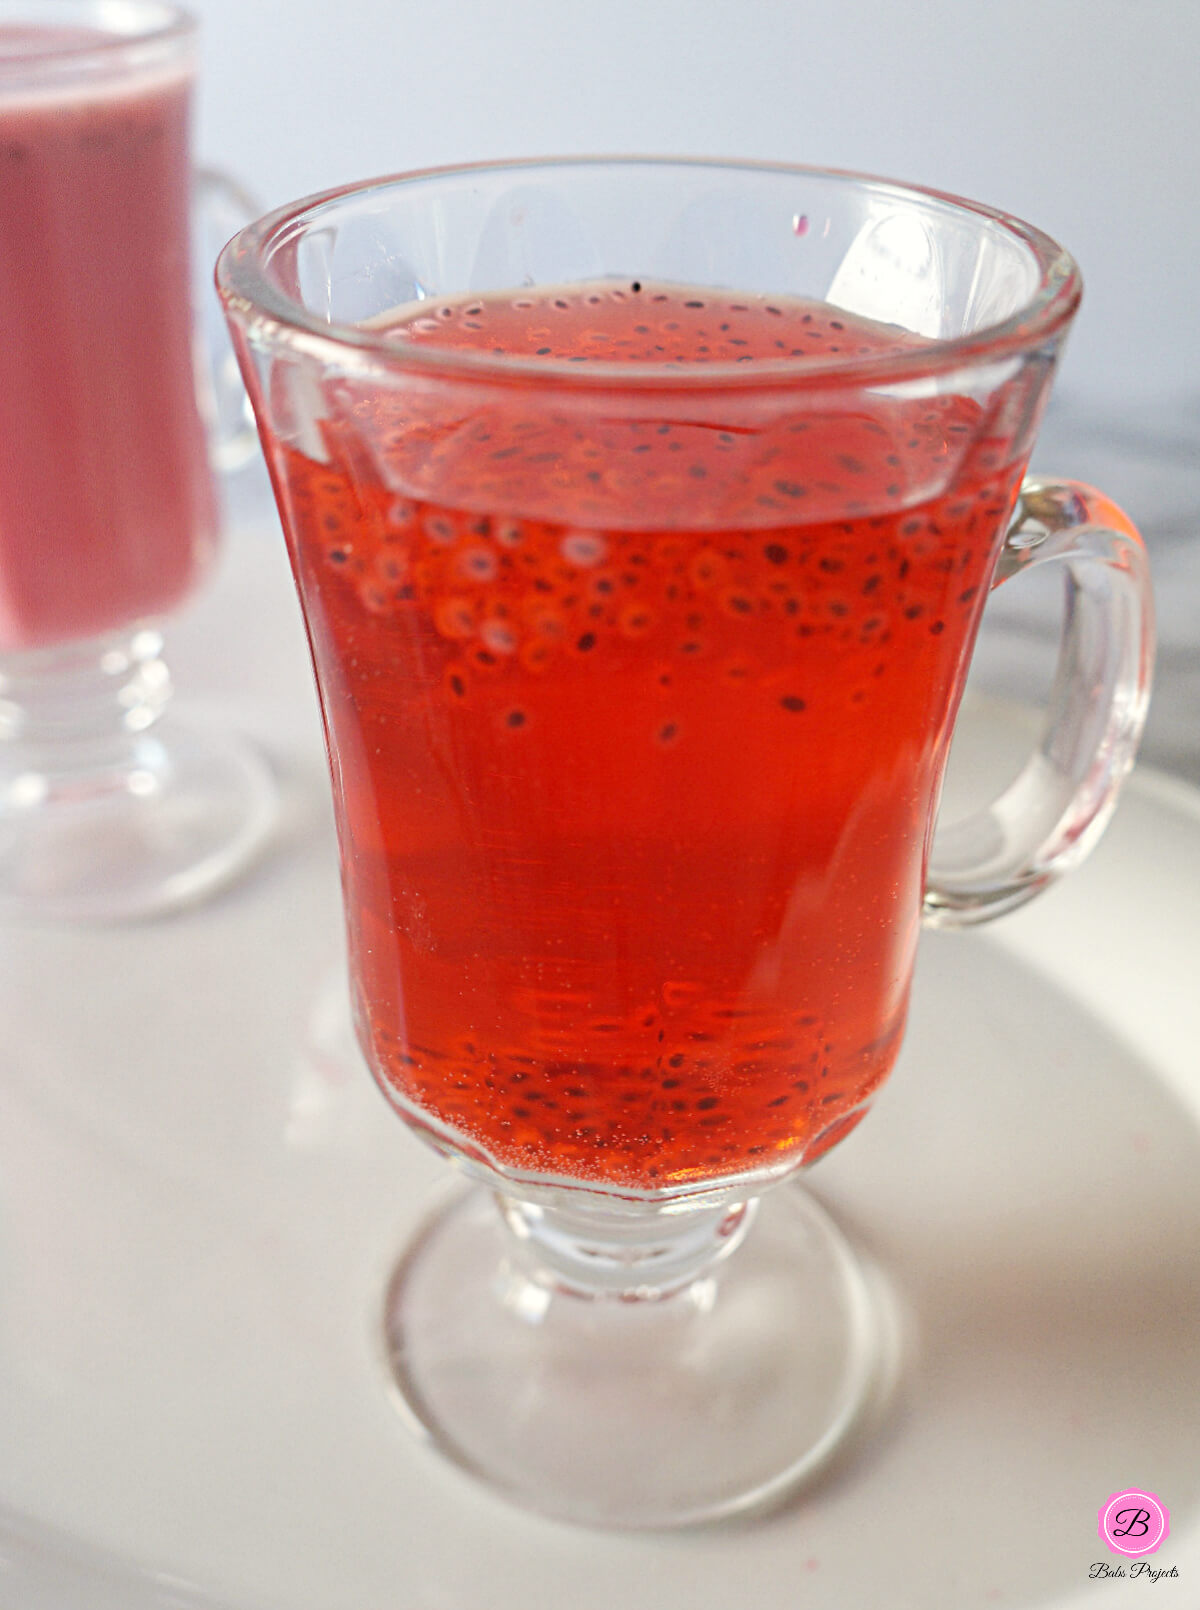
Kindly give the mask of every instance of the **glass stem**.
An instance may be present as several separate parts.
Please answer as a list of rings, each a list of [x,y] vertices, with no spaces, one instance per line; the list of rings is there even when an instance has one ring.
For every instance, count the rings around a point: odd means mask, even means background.
[[[528,1277],[587,1298],[614,1297],[624,1300],[653,1300],[670,1296],[703,1277],[741,1243],[754,1219],[758,1199],[683,1210],[665,1205],[648,1213],[646,1203],[636,1203],[637,1212],[590,1207],[549,1207],[499,1195],[499,1207],[512,1237],[516,1257]]]
[[[0,806],[12,811],[59,803],[77,804],[122,793],[150,794],[160,786],[169,762],[161,745],[147,734],[172,696],[170,676],[160,654],[163,639],[156,629],[142,629],[0,658]]]

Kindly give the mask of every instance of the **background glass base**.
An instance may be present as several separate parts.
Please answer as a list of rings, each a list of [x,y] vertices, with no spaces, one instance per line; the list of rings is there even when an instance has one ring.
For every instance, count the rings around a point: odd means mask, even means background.
[[[179,722],[172,716],[138,740],[140,760],[108,787],[64,786],[34,770],[7,779],[0,819],[0,915],[49,920],[108,921],[150,916],[195,903],[230,881],[259,853],[275,822],[278,805],[275,783],[260,754],[235,734]]]
[[[791,1183],[766,1194],[741,1246],[672,1293],[583,1295],[539,1268],[507,1226],[492,1193],[475,1187],[427,1220],[395,1272],[387,1293],[384,1324],[388,1362],[404,1411],[443,1454],[517,1503],[562,1519],[593,1526],[651,1529],[684,1526],[767,1507],[816,1473],[844,1441],[887,1373],[888,1335],[875,1294],[844,1237],[812,1197]]]

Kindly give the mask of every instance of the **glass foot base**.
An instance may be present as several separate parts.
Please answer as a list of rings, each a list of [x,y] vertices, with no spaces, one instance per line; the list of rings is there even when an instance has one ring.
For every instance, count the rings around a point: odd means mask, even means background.
[[[187,726],[173,717],[138,742],[138,757],[132,767],[101,787],[67,784],[33,771],[8,780],[0,816],[0,915],[20,918],[103,922],[150,916],[194,903],[233,879],[261,849],[275,822],[278,804],[274,779],[256,751],[235,735],[211,728]]]
[[[790,1184],[767,1194],[742,1244],[691,1282],[669,1293],[582,1295],[531,1264],[525,1246],[510,1233],[491,1193],[475,1188],[427,1221],[391,1279],[384,1315],[387,1356],[402,1406],[447,1457],[519,1504],[578,1524],[665,1529],[766,1507],[815,1473],[842,1443],[882,1378],[885,1327],[868,1283],[847,1243],[820,1205]]]

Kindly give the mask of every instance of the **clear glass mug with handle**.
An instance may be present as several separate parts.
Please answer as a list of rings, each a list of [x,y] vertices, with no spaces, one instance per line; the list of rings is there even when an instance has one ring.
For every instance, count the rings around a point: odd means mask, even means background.
[[[669,1526],[762,1505],[816,1469],[852,1425],[882,1364],[883,1328],[852,1250],[794,1178],[860,1122],[900,1048],[920,921],[961,925],[1004,913],[1076,863],[1101,830],[1133,758],[1145,711],[1152,649],[1151,597],[1141,541],[1123,513],[1088,487],[1022,480],[1056,360],[1081,292],[1076,265],[1044,234],[990,209],[915,188],[829,171],[686,160],[570,159],[413,174],[350,187],[280,209],[233,239],[217,274],[268,457],[313,652],[334,785],[357,1033],[379,1085],[400,1115],[476,1183],[428,1220],[399,1263],[383,1303],[388,1356],[399,1395],[433,1441],[462,1465],[530,1507],[597,1524]],[[1061,569],[1068,595],[1060,666],[1041,743],[1014,786],[973,818],[934,834],[940,781],[987,592],[1025,568]]]
[[[211,361],[213,321],[199,341],[194,256],[207,236],[210,252],[249,216],[233,183],[211,172],[193,176],[190,157],[190,104],[195,73],[196,25],[186,14],[157,0],[0,0],[0,429],[5,445],[0,467],[0,910],[25,916],[94,919],[139,916],[192,901],[232,876],[258,850],[274,817],[274,786],[260,758],[226,730],[159,719],[171,693],[158,624],[190,597],[212,565],[219,526],[211,467],[233,468],[254,446],[237,372]]]

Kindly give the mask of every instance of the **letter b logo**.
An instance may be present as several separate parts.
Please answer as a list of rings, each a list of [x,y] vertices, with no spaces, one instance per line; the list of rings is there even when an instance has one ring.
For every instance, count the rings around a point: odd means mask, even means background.
[[[1099,1514],[1099,1533],[1102,1540],[1112,1552],[1128,1557],[1140,1557],[1156,1551],[1169,1533],[1169,1512],[1155,1495],[1138,1490],[1125,1490],[1111,1496]]]
[[[1114,1512],[1112,1519],[1112,1534],[1113,1538],[1145,1537],[1149,1534],[1150,1511],[1143,1508],[1130,1508]]]

